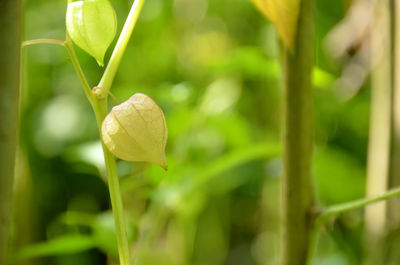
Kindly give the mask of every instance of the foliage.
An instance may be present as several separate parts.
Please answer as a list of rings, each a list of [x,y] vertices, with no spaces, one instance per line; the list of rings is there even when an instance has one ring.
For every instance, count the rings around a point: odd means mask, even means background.
[[[144,93],[152,97],[164,111],[169,131],[169,137],[166,151],[169,170],[165,172],[156,166],[138,162],[117,161],[127,218],[129,239],[135,251],[138,264],[171,264],[175,265],[218,264],[276,264],[279,252],[279,217],[278,196],[281,171],[280,148],[282,114],[281,81],[275,32],[249,1],[237,0],[147,0],[115,79],[112,92],[123,103],[135,93]],[[13,250],[15,261],[20,264],[105,264],[107,259],[115,260],[117,255],[103,160],[95,119],[65,51],[57,46],[32,46],[24,50],[24,70],[20,124],[20,158],[17,167],[16,197],[19,206],[14,215]],[[314,175],[319,202],[325,204],[343,202],[364,196],[365,171],[369,108],[369,83],[353,98],[343,101],[334,85],[340,74],[325,54],[322,43],[327,34],[344,16],[343,2],[317,0],[315,89],[315,130]],[[359,210],[339,217],[322,235],[316,264],[346,264],[362,260],[362,215]],[[64,39],[65,0],[37,0],[25,2],[25,39],[47,38]],[[76,50],[89,82],[93,87],[104,71],[83,50]],[[120,32],[132,1],[114,0],[113,5],[118,17],[117,32]],[[290,44],[290,40],[278,29],[281,38]],[[112,52],[110,48],[105,54],[106,63]],[[115,47],[116,39],[109,46]]]

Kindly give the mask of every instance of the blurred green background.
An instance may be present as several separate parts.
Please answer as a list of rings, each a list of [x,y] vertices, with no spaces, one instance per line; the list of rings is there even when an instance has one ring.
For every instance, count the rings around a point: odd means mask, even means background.
[[[278,264],[279,244],[279,185],[281,170],[282,95],[278,45],[274,29],[248,0],[147,0],[116,77],[112,91],[121,102],[138,92],[148,94],[159,104],[166,116],[169,132],[167,148],[168,173],[153,165],[118,161],[132,249],[138,265],[218,265],[261,265]],[[37,45],[23,48],[23,85],[21,98],[20,134],[11,250],[15,264],[88,264],[115,264],[117,253],[99,136],[94,116],[66,52],[61,46]],[[324,38],[345,15],[347,2],[317,0],[315,90],[315,117],[314,176],[317,196],[321,204],[328,205],[364,196],[370,94],[368,82],[355,96],[344,98],[335,87],[341,71],[325,51]],[[316,264],[357,264],[362,258],[362,211],[355,211],[340,217],[323,231]],[[64,39],[66,0],[26,0],[24,10],[24,39],[47,38]],[[103,71],[89,55],[76,48],[81,63],[91,85],[96,85]],[[112,0],[118,19],[118,33],[121,29],[132,2],[127,0]],[[111,47],[106,56],[107,61],[111,53]]]

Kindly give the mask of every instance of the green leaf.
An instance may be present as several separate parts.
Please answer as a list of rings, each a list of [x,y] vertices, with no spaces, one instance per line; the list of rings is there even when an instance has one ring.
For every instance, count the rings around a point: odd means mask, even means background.
[[[296,34],[298,17],[300,5],[301,0],[251,0],[257,7],[266,18],[270,20],[275,26],[279,35],[287,47],[292,50],[294,46],[294,42]]]
[[[31,245],[23,248],[16,253],[15,259],[18,260],[48,256],[64,255],[71,254],[79,253],[96,247],[94,239],[90,236],[82,235],[66,235],[55,238],[48,241]]]
[[[115,12],[108,0],[84,0],[70,3],[68,5],[66,17],[66,25],[68,33],[73,41],[81,48],[95,58],[100,66],[104,66],[104,55],[115,36],[117,25]]]

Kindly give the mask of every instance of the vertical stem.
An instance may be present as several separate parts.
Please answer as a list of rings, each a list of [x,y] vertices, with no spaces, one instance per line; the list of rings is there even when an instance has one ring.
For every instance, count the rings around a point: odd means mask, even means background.
[[[129,247],[126,230],[123,205],[120,189],[118,176],[115,158],[109,151],[102,141],[102,145],[107,172],[109,189],[115,223],[120,261],[121,265],[129,265],[131,262],[129,252]],[[132,6],[111,57],[109,62],[98,86],[110,90],[119,65],[135,26],[143,6],[145,0],[135,0]],[[101,129],[102,123],[108,113],[107,108],[107,98],[93,102],[93,106],[101,136]]]
[[[109,151],[102,141],[102,146],[106,169],[107,170],[108,184],[112,207],[114,218],[120,263],[122,265],[130,265],[131,263],[129,251],[129,245],[127,237],[125,220],[124,217],[124,211],[121,193],[120,191],[118,175],[115,158]],[[98,99],[94,96],[86,79],[68,35],[64,46],[67,48],[71,61],[84,89],[86,95],[93,108],[96,118],[99,130],[99,134],[101,138],[101,129],[102,123],[108,112],[107,107],[107,99]]]
[[[114,49],[109,62],[98,86],[110,90],[114,78],[123,55],[129,41],[134,28],[139,17],[141,11],[144,4],[145,0],[136,0],[132,6],[125,23],[116,45]]]
[[[371,44],[372,42],[372,52],[373,64],[371,78],[371,97],[370,120],[367,167],[366,197],[376,196],[386,191],[387,187],[389,173],[390,147],[391,111],[392,86],[391,77],[390,25],[389,1],[385,0],[372,3],[371,11],[373,20]],[[377,204],[366,207],[365,216],[365,226],[367,234],[368,242],[378,242],[383,235],[386,224],[386,202],[382,202]],[[370,254],[370,259],[379,252],[370,249],[365,252]],[[375,249],[377,246],[368,243],[365,247]]]
[[[127,237],[126,226],[124,215],[124,211],[122,197],[120,189],[117,168],[115,159],[103,142],[102,141],[102,146],[103,152],[107,173],[108,184],[112,207],[113,212],[116,231],[116,235],[118,247],[119,256],[121,265],[130,265],[131,263],[128,239]],[[107,108],[107,99],[94,101],[93,105],[99,129],[101,136],[101,129],[102,123],[108,113]]]
[[[0,37],[1,35],[0,48],[2,54],[0,57],[0,151],[0,246],[0,264],[6,264],[7,259],[8,245],[9,227],[11,215],[11,203],[12,196],[15,159],[17,140],[19,89],[19,80],[20,76],[19,72],[20,58],[21,32],[21,4],[20,0],[2,0],[0,3]]]
[[[301,0],[294,51],[284,50],[284,83],[285,119],[284,142],[284,173],[282,181],[282,238],[281,265],[303,265],[306,261],[312,225],[312,221],[309,214],[314,202],[314,196],[311,173],[313,122],[312,112],[313,106],[313,99],[311,75],[314,59],[314,37],[315,33],[314,24],[315,0]]]
[[[393,88],[392,105],[392,126],[391,149],[389,181],[388,185],[390,188],[400,186],[400,64],[399,66],[400,58],[400,0],[391,0],[392,32],[392,75]],[[400,226],[400,198],[396,198],[388,202],[388,220],[391,228],[398,229]]]
[[[118,175],[115,158],[109,151],[102,141],[102,146],[107,173],[109,190],[116,229],[116,235],[120,260],[120,265],[130,265],[131,263],[129,251],[129,245],[127,237],[122,198],[120,190]],[[136,0],[132,6],[109,62],[98,86],[110,90],[114,78],[132,33],[137,21],[145,0]],[[101,136],[101,129],[102,123],[108,113],[107,104],[107,98],[103,99],[95,98],[91,92],[90,87],[84,75],[71,43],[68,33],[65,45],[69,53],[71,60],[83,86],[85,93],[93,107]]]

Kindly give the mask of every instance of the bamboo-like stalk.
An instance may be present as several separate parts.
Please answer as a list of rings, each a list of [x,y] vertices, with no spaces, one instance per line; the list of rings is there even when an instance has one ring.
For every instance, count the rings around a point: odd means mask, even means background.
[[[20,56],[21,32],[21,4],[20,0],[2,0],[0,3],[0,49],[3,53],[0,57],[0,151],[0,246],[0,264],[6,264],[7,259],[9,227],[11,215],[12,195],[16,147],[17,141],[19,90],[19,80],[20,76],[19,72]]]
[[[371,98],[370,121],[368,150],[367,171],[366,196],[371,197],[386,191],[388,187],[390,152],[391,102],[392,93],[391,70],[390,27],[390,18],[388,1],[377,1],[372,9],[373,14],[371,14],[373,18],[371,40],[373,64],[371,78]],[[383,202],[367,207],[365,213],[365,225],[367,234],[368,242],[377,242],[383,236],[386,224],[386,202]],[[377,252],[366,251],[366,252],[376,256]]]
[[[367,165],[366,194],[367,197],[372,197],[387,191],[388,186],[390,159],[391,131],[391,112],[392,82],[391,73],[392,65],[391,54],[391,15],[389,12],[389,0],[381,1],[371,2],[372,17],[371,48],[372,65],[371,78],[371,96],[370,119]],[[383,244],[387,221],[386,215],[387,211],[387,202],[383,201],[365,208],[365,229],[366,233],[365,242],[365,264],[381,264],[383,261]]]
[[[302,265],[306,262],[312,226],[312,220],[310,212],[314,202],[314,196],[311,173],[311,167],[313,136],[313,119],[312,114],[313,104],[312,81],[312,70],[314,62],[315,8],[315,0],[301,0],[296,37],[293,51],[285,50],[283,61],[285,119],[284,140],[284,173],[282,181],[282,234],[281,265]]]
[[[390,188],[400,186],[400,64],[400,10],[400,0],[391,0],[392,31],[392,46],[391,50],[393,55],[392,58],[392,80],[393,84],[392,99],[392,118],[391,145],[389,177],[388,185]],[[398,229],[400,226],[400,198],[396,198],[388,202],[388,222],[391,228]]]

